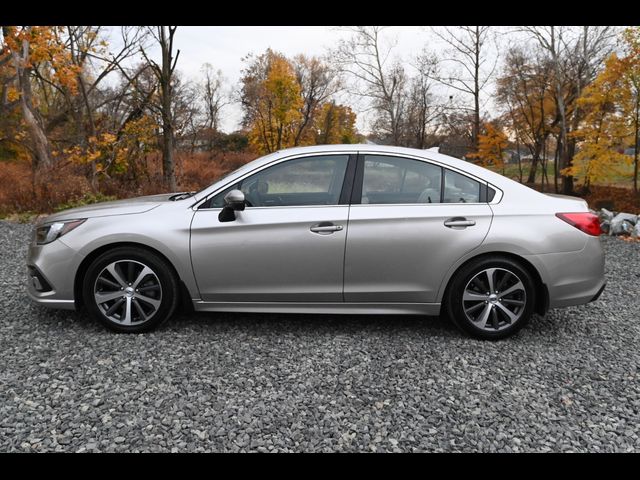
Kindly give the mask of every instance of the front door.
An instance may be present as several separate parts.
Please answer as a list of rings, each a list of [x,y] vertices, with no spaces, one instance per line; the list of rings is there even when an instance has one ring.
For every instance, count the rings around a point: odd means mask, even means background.
[[[344,254],[349,206],[341,197],[350,155],[330,155],[300,157],[270,166],[228,187],[195,213],[191,229],[191,251],[193,268],[203,301],[228,302],[342,302]],[[236,212],[236,221],[220,222],[218,218],[224,195],[234,187],[244,191],[247,206],[244,211]]]

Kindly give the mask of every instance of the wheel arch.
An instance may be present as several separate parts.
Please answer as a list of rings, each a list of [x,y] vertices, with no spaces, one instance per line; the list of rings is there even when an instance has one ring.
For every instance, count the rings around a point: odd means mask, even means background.
[[[515,261],[528,271],[534,280],[536,290],[534,311],[540,315],[545,315],[549,308],[549,294],[548,289],[541,276],[537,268],[527,259],[517,254],[503,251],[489,251],[474,256],[467,259],[454,270],[446,281],[446,286],[441,297],[441,302],[444,307],[444,300],[448,293],[449,288],[456,275],[460,270],[471,262],[482,258],[500,256]]]
[[[152,253],[160,257],[165,260],[172,270],[178,282],[180,289],[180,302],[179,307],[189,309],[193,308],[189,291],[173,263],[167,256],[157,249],[141,243],[133,242],[115,242],[103,245],[93,250],[85,256],[76,271],[73,289],[76,308],[83,306],[83,299],[82,290],[85,276],[89,267],[94,260],[104,253],[115,248],[126,247],[133,247],[142,249]]]

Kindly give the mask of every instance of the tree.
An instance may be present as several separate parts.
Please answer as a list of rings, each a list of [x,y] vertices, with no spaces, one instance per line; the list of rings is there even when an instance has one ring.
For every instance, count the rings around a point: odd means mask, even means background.
[[[404,130],[404,145],[422,149],[427,148],[431,142],[436,141],[436,136],[441,125],[438,121],[442,116],[444,105],[436,101],[436,97],[432,91],[434,82],[433,78],[438,75],[438,61],[435,56],[425,51],[416,58],[415,66],[418,74],[410,80],[408,94],[406,100]]]
[[[577,102],[578,107],[585,113],[579,128],[569,134],[580,143],[572,165],[566,172],[571,175],[582,177],[586,188],[593,182],[605,179],[619,170],[619,165],[632,162],[634,166],[634,191],[637,192],[638,161],[638,141],[640,124],[640,31],[637,27],[628,29],[622,34],[624,57],[619,57],[613,53],[607,60],[604,69],[590,85],[586,87]],[[633,146],[633,159],[623,153],[626,146]]]
[[[173,101],[174,73],[180,52],[179,48],[174,55],[174,37],[178,26],[159,26],[155,27],[148,27],[150,34],[161,49],[161,64],[156,62],[147,55],[144,48],[140,50],[149,67],[156,77],[159,87],[159,101],[155,107],[162,117],[162,153],[163,177],[166,187],[172,191],[176,191],[175,161],[174,157],[175,149],[175,127],[173,109]]]
[[[485,132],[480,134],[478,140],[478,152],[469,155],[473,158],[478,158],[483,166],[492,166],[498,169],[502,169],[504,165],[504,160],[503,156],[505,150],[508,146],[508,140],[507,136],[502,129],[493,122],[488,122],[484,124]]]
[[[346,40],[341,40],[333,55],[338,67],[355,81],[350,90],[351,93],[369,99],[377,115],[373,126],[380,137],[386,137],[392,143],[399,146],[402,142],[407,84],[407,74],[398,59],[390,59],[395,44],[384,41],[381,34],[385,27],[373,26],[359,26],[350,29],[352,36]]]
[[[244,72],[242,83],[241,101],[245,111],[244,123],[249,129],[249,140],[254,149],[261,153],[269,153],[295,145],[298,123],[302,118],[301,110],[303,103],[300,86],[297,80],[294,69],[291,64],[284,56],[269,49],[266,53],[255,59]]]
[[[310,128],[324,103],[335,94],[340,87],[340,82],[334,69],[317,57],[310,57],[300,54],[293,58],[293,66],[302,98],[300,117],[296,130],[294,142],[295,146],[311,143],[313,139],[313,132]]]
[[[558,116],[559,136],[558,134],[559,166],[562,173],[562,192],[569,195],[573,193],[573,178],[570,173],[576,144],[576,136],[570,136],[571,132],[577,129],[582,117],[582,112],[576,103],[583,90],[595,77],[600,67],[611,51],[614,32],[612,27],[586,26],[577,28],[569,27],[543,26],[545,27],[522,27],[522,31],[526,32],[547,54],[552,68],[554,95]]]
[[[538,54],[534,51],[526,50],[522,48],[512,48],[506,55],[503,73],[497,80],[496,100],[505,112],[504,117],[519,140],[530,152],[532,160],[527,183],[535,183],[537,167],[542,157],[542,163],[546,163],[545,154],[547,140],[555,124],[556,114],[555,103],[551,86],[553,73],[550,64],[545,57]]]
[[[355,125],[356,121],[356,114],[347,106],[336,104],[333,102],[328,102],[323,105],[315,123],[315,144],[345,144],[356,143],[358,136]]]
[[[52,166],[52,147],[46,134],[44,120],[35,102],[32,87],[32,74],[38,63],[53,58],[61,65],[68,65],[68,59],[55,40],[55,27],[23,26],[25,27],[2,26],[3,42],[2,47],[3,57],[2,66],[12,68],[12,73],[8,75],[12,78],[15,95],[12,101],[19,103],[22,119],[25,123],[30,141],[29,147],[33,155],[33,166],[36,171],[42,167],[46,168]],[[69,70],[61,66],[58,71],[60,80],[67,82],[70,87],[74,81],[69,79]]]
[[[638,182],[640,147],[640,27],[631,27],[624,31],[623,36],[625,55],[620,59],[622,74],[621,74],[623,106],[624,117],[629,123],[629,128],[631,140],[630,144],[633,148],[633,163],[634,167],[633,180],[633,184],[634,192],[638,193]]]
[[[219,125],[221,112],[224,106],[228,104],[227,98],[223,91],[224,78],[221,70],[214,71],[212,64],[206,63],[201,68],[204,77],[199,87],[201,99],[204,106],[204,126],[212,132],[217,133],[219,129]]]
[[[472,113],[471,126],[471,146],[474,151],[478,149],[478,138],[481,126],[481,94],[492,76],[497,62],[497,56],[490,70],[486,68],[490,43],[494,44],[491,27],[487,26],[459,26],[454,29],[449,27],[433,28],[433,33],[444,42],[449,48],[447,55],[441,62],[452,64],[457,68],[447,70],[450,74],[438,76],[438,80],[443,84],[463,94],[472,98],[473,107],[468,110]]]

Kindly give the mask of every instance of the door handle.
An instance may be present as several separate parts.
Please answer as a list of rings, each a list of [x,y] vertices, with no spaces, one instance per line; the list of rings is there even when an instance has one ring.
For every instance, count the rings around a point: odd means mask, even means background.
[[[310,231],[315,233],[324,234],[328,234],[332,233],[336,231],[341,231],[344,227],[340,225],[335,225],[329,222],[323,222],[321,223],[310,227]]]
[[[468,220],[463,217],[456,217],[446,220],[444,223],[445,226],[451,228],[464,228],[473,226],[477,223],[472,220]]]

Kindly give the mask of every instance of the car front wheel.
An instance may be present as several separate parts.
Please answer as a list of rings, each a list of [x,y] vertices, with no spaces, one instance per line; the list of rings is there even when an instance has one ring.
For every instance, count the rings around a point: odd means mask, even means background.
[[[474,337],[484,339],[502,339],[514,334],[527,324],[534,310],[535,300],[535,284],[529,272],[518,263],[508,258],[496,257],[485,257],[469,263],[458,271],[450,284],[445,301],[445,308],[450,318],[460,329]]]
[[[164,259],[149,251],[134,247],[119,247],[104,253],[95,259],[89,267],[84,278],[83,291],[84,303],[91,315],[111,330],[120,332],[137,333],[150,331],[172,316],[177,306],[179,293],[177,281],[171,267]]]

